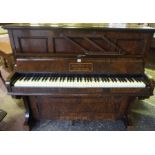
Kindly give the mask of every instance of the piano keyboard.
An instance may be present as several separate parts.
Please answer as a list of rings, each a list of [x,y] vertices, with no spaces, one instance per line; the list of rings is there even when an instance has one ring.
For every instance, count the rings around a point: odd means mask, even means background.
[[[53,74],[47,75],[49,74],[36,75],[30,74],[32,75],[21,75],[21,76],[16,78],[13,82],[14,87],[40,87],[67,88],[142,88],[146,87],[146,84],[144,82],[142,77],[119,77],[110,77],[101,75],[95,76],[81,76],[73,75],[75,76],[65,75],[67,76],[51,75]]]

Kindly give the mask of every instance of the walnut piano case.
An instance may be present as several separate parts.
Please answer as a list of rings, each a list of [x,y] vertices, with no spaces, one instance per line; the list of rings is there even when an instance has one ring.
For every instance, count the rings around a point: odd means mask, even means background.
[[[112,27],[107,24],[103,24],[41,24],[37,25],[25,24],[15,24],[4,26],[4,28],[8,29],[10,40],[15,59],[14,72],[10,76],[6,82],[7,88],[10,95],[23,98],[26,108],[25,119],[25,123],[32,126],[34,121],[49,119],[78,120],[100,120],[109,119],[113,120],[126,118],[129,104],[138,98],[147,98],[153,95],[154,86],[152,80],[147,77],[144,73],[145,59],[148,53],[154,29],[149,27],[142,27],[126,24],[126,27]],[[141,82],[144,86],[142,87],[135,87],[129,85],[134,81],[137,83]],[[54,78],[53,86],[49,82],[46,86],[46,81],[51,82]],[[123,83],[123,87],[120,86],[116,87],[117,83]],[[67,78],[66,86],[62,85]],[[105,87],[105,81],[110,84]],[[24,85],[19,85],[22,80]],[[60,85],[55,86],[55,83],[59,84],[60,79]],[[38,82],[38,85],[33,85],[34,83]],[[27,85],[23,82],[29,82]],[[87,85],[91,83],[91,87]],[[98,83],[100,87],[95,84]],[[78,82],[80,86],[77,85]]]

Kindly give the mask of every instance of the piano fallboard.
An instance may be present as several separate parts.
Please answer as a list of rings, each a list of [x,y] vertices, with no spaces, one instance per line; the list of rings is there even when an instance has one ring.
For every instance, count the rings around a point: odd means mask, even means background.
[[[132,57],[107,57],[107,58],[100,56],[94,58],[94,56],[89,57],[84,55],[75,55],[77,56],[67,57],[69,58],[63,57],[56,57],[44,58],[46,57],[38,58],[33,58],[35,57],[27,58],[20,58],[16,60],[15,69],[14,67],[15,72],[26,72],[33,73],[37,72],[44,73],[49,72],[68,73],[93,73],[91,74],[100,73],[127,74],[140,74],[144,73],[144,61],[142,58]]]

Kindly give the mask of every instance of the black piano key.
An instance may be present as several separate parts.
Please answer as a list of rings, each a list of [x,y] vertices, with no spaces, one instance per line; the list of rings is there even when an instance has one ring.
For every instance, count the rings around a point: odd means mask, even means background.
[[[28,80],[29,80],[33,77],[29,75]]]
[[[117,82],[116,78],[113,78],[114,82]]]
[[[43,77],[42,80],[43,82],[45,79],[45,75],[41,76]]]
[[[27,81],[28,77],[28,75],[26,75],[24,79],[24,81]]]
[[[44,76],[42,74],[41,79],[41,81],[44,81]]]
[[[125,80],[126,79],[122,78],[122,82],[125,82]]]
[[[69,79],[71,78],[67,77],[67,81],[71,80]]]
[[[45,78],[45,82],[48,78],[48,77],[46,74]]]
[[[106,82],[110,82],[111,78],[109,79],[107,76],[106,78]]]
[[[81,81],[79,76],[78,78],[77,76],[77,82],[80,82]]]
[[[56,81],[57,79],[56,75],[55,77],[54,75],[53,81]]]
[[[138,82],[142,82],[142,79],[141,78],[137,78]]]
[[[115,79],[111,78],[112,82],[114,82],[114,80]]]
[[[58,76],[56,76],[55,79],[56,82],[58,80]]]
[[[136,82],[139,82],[137,78],[135,78]]]
[[[77,77],[76,75],[77,81],[78,82],[82,82],[82,76],[78,75]]]
[[[86,77],[87,82],[89,82],[89,77]]]
[[[134,82],[134,80],[130,78],[128,78],[129,83],[130,82]]]
[[[52,81],[52,75],[49,75],[49,81]]]
[[[55,83],[56,78],[57,77],[53,76],[53,80]]]
[[[37,76],[33,76],[32,81],[35,81],[37,78]]]
[[[105,79],[103,77],[101,78],[102,82],[105,82]]]
[[[106,77],[105,76],[105,81],[108,82],[110,82],[110,79]]]
[[[87,82],[87,78],[88,77],[84,76],[84,81]]]
[[[20,77],[20,76],[15,75],[12,80],[11,83],[13,86]],[[24,75],[23,77],[25,77]]]
[[[54,76],[52,74],[50,77],[50,81],[54,81]]]
[[[35,81],[37,80],[38,76],[39,75],[35,75],[35,77],[34,75],[32,80]]]
[[[25,76],[20,76],[18,79],[18,81],[21,81],[24,77]]]
[[[63,82],[66,78],[66,76],[63,76],[62,79]]]
[[[60,75],[60,81],[64,80],[63,79],[62,75],[61,77]]]
[[[122,81],[125,82],[126,82],[128,81],[124,78],[126,77],[122,77]]]
[[[99,78],[97,76],[96,80],[97,78],[97,82],[99,82]]]
[[[34,81],[36,81],[37,80],[39,75],[35,75],[34,77]]]
[[[77,82],[81,82],[81,77],[79,76],[75,77],[77,78]]]
[[[110,81],[109,78],[105,77],[107,78],[105,78],[107,83],[108,82]]]
[[[44,76],[43,79],[44,83],[46,80],[46,76]]]
[[[36,79],[36,81],[40,81],[42,76],[40,74]]]
[[[54,81],[54,76],[52,74],[52,81]]]
[[[105,77],[104,80],[105,82],[109,82],[109,79]]]
[[[120,82],[124,82],[122,80],[122,78],[118,77],[120,78],[118,78]]]
[[[72,82],[74,82],[74,76],[72,76]]]

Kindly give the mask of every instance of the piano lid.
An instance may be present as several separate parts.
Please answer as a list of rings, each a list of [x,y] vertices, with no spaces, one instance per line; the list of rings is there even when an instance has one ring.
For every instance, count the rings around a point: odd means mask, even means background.
[[[11,24],[3,26],[3,28],[8,29],[19,29],[17,28],[24,29],[98,29],[111,30],[109,29],[116,30],[133,30],[150,31],[155,31],[155,28],[151,27],[145,25],[147,24],[128,23],[14,23],[16,24]]]

